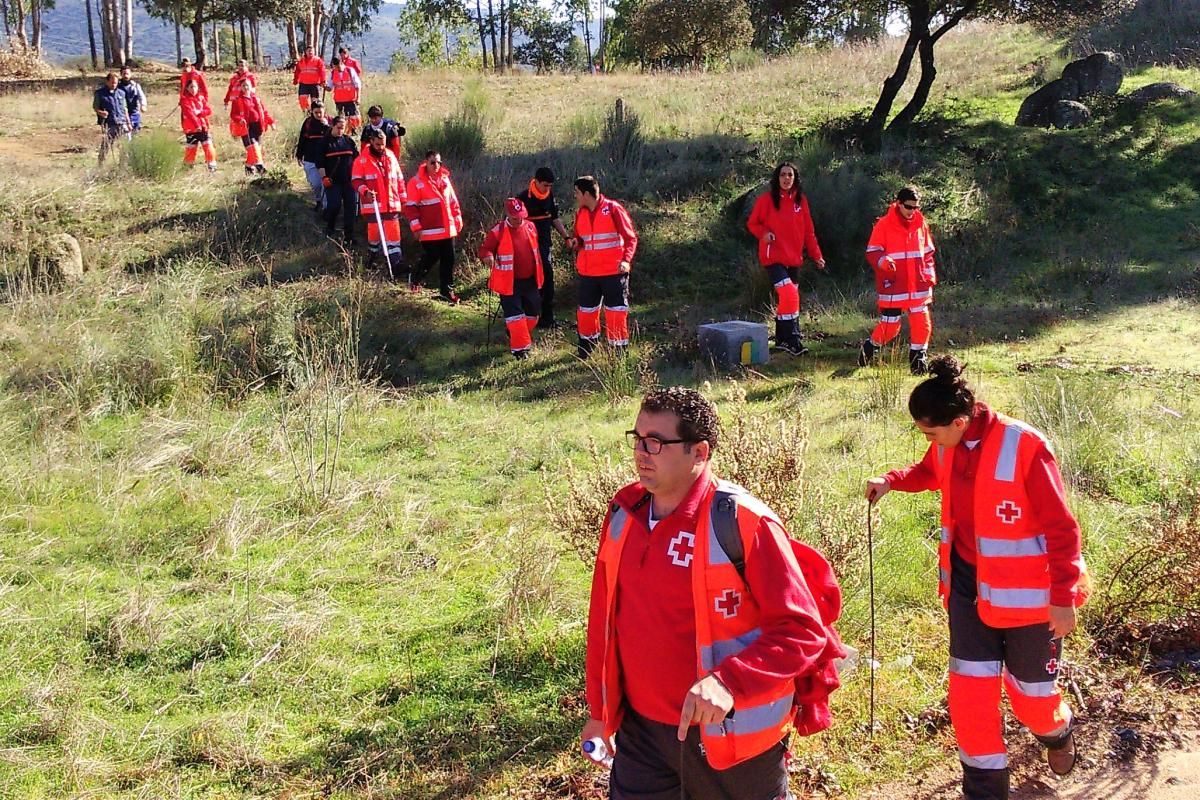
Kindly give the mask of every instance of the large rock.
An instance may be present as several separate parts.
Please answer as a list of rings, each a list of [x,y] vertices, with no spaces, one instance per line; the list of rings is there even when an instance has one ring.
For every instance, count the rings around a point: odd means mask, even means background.
[[[52,280],[66,284],[74,284],[82,280],[84,272],[82,253],[79,243],[72,235],[60,233],[49,237],[46,243],[44,266],[46,276]]]
[[[1021,106],[1015,121],[1015,125],[1030,127],[1046,127],[1052,124],[1052,113],[1056,104],[1065,100],[1076,100],[1079,96],[1077,84],[1072,80],[1061,78],[1046,84],[1027,97]]]
[[[1145,105],[1162,100],[1195,96],[1196,92],[1178,84],[1170,82],[1159,82],[1144,86],[1130,93],[1127,97],[1129,101],[1138,105]]]
[[[1051,113],[1051,122],[1056,129],[1070,129],[1084,126],[1090,121],[1091,113],[1087,106],[1077,101],[1063,100],[1055,104]]]
[[[1124,74],[1119,55],[1105,51],[1095,53],[1085,58],[1069,63],[1063,70],[1062,79],[1074,82],[1077,88],[1077,96],[1062,99],[1075,100],[1095,96],[1115,96],[1122,85]]]

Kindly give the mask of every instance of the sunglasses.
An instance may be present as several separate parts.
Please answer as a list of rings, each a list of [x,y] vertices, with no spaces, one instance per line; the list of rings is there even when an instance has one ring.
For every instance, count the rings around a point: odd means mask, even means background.
[[[908,204],[902,204],[902,207],[908,210],[912,211],[919,210],[920,206],[919,204],[912,205]]]

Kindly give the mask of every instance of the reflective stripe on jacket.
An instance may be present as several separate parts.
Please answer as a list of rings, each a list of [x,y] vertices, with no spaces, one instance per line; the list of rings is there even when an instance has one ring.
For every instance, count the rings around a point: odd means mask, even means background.
[[[324,83],[326,75],[324,61],[315,55],[311,58],[302,57],[296,62],[293,79],[293,84],[320,85]]]
[[[758,255],[762,267],[778,264],[788,267],[802,266],[806,254],[813,259],[819,261],[823,258],[815,233],[807,199],[804,194],[781,194],[780,207],[776,210],[769,190],[757,199],[747,223],[747,228],[758,241]],[[767,233],[774,233],[775,239],[771,243],[764,240]]]
[[[374,156],[369,147],[364,148],[353,164],[351,175],[351,183],[359,197],[360,215],[373,218],[376,208],[383,214],[400,213],[403,209],[406,196],[403,174],[399,162],[391,152],[385,149],[381,157]],[[367,190],[375,191],[375,197],[372,201],[364,198]]]
[[[1036,516],[1025,487],[1025,475],[1042,445],[1049,449],[1045,436],[1031,426],[998,414],[997,421],[984,433],[974,486],[974,521],[977,552],[977,608],[981,620],[990,627],[1005,628],[1049,622],[1050,575],[1045,534],[1039,530]],[[941,525],[939,549],[939,593],[945,605],[949,598],[953,520],[950,499],[954,449],[934,445],[937,454],[938,476],[941,487]],[[1087,600],[1085,570],[1081,569],[1080,588],[1074,603],[1081,605]]]
[[[463,223],[459,202],[451,182],[449,170],[443,165],[437,178],[430,178],[425,164],[421,163],[416,175],[408,182],[405,211],[410,223],[410,227],[421,241],[434,241],[454,238],[461,231]]]
[[[937,282],[934,264],[934,244],[929,230],[920,211],[916,211],[908,222],[902,218],[894,201],[885,215],[879,218],[872,231],[865,256],[875,273],[878,308],[918,309],[932,302],[932,288]],[[886,264],[889,257],[897,266],[893,272]]]
[[[360,83],[354,70],[344,67],[331,70],[329,78],[329,87],[333,90],[334,102],[339,103],[353,102],[358,100]]]
[[[759,607],[715,536],[713,521],[715,490],[704,499],[698,512],[690,574],[697,635],[695,659],[697,677],[709,674],[722,661],[741,652],[761,635]],[[720,723],[701,725],[700,734],[707,762],[716,769],[726,769],[762,753],[779,743],[793,728],[795,679],[789,678],[768,683],[769,688],[749,697],[739,697],[735,711]],[[630,511],[614,501],[605,520],[598,556],[605,580],[605,640],[600,679],[605,736],[612,736],[620,726],[623,699],[620,665],[614,631],[617,585],[622,549],[632,526],[639,524]],[[720,482],[721,490],[737,494],[737,519],[744,552],[751,553],[763,516],[778,520],[766,506],[734,484]]]

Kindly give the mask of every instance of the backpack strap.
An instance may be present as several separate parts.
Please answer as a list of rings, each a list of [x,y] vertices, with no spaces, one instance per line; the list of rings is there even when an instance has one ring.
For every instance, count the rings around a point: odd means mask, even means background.
[[[744,583],[745,583],[745,557],[743,544],[737,522],[737,502],[733,493],[719,489],[715,492],[711,522],[718,543]]]

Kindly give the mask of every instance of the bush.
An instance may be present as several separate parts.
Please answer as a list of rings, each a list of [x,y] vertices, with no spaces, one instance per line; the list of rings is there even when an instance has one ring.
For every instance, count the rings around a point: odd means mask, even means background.
[[[124,150],[126,167],[134,176],[157,182],[165,182],[174,178],[182,168],[182,152],[176,136],[163,130],[153,129],[144,131],[136,135]]]
[[[566,138],[568,146],[586,146],[597,145],[600,141],[605,129],[605,115],[600,108],[585,108],[577,112],[569,118],[566,127]]]
[[[429,150],[436,150],[449,159],[461,162],[469,162],[482,153],[485,147],[487,130],[499,120],[500,112],[493,108],[481,80],[473,79],[467,83],[456,112],[440,121],[413,126],[406,137],[408,149],[419,157]]]
[[[645,149],[645,140],[639,115],[631,109],[626,107],[623,101],[618,99],[606,117],[600,143],[603,154],[614,166],[633,169],[640,169]]]
[[[741,48],[730,52],[728,63],[730,71],[735,72],[753,71],[763,65],[766,61],[765,55],[761,51],[751,48]]]

